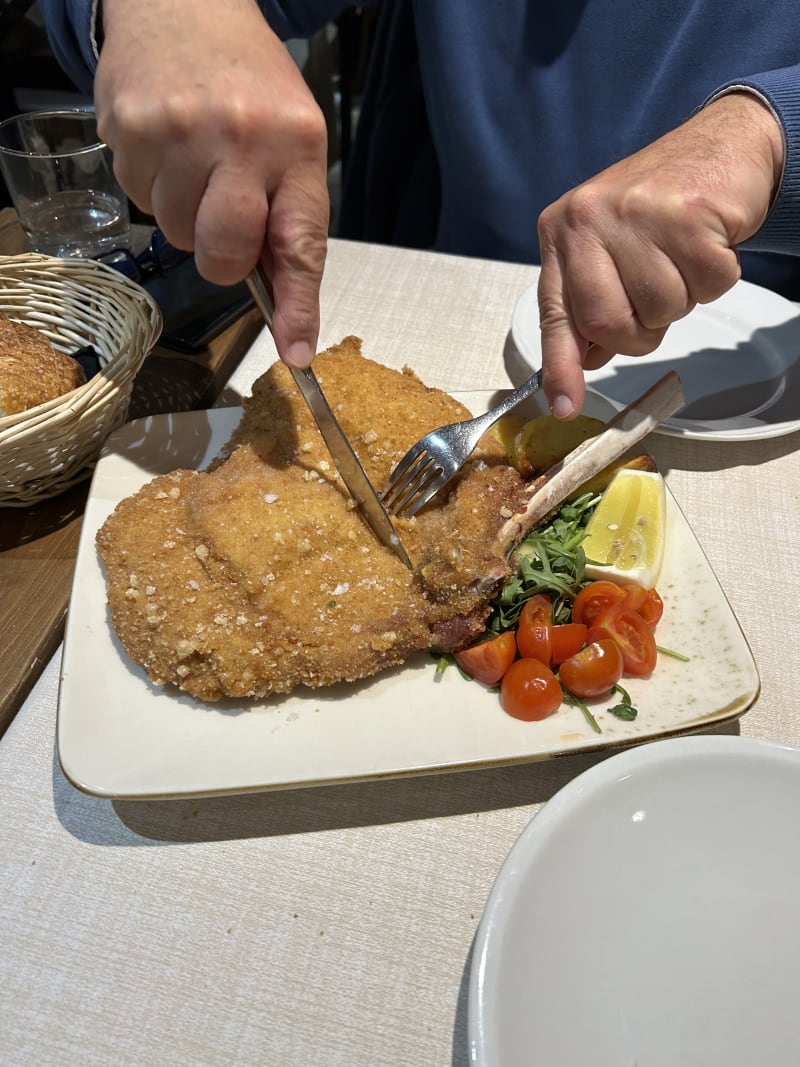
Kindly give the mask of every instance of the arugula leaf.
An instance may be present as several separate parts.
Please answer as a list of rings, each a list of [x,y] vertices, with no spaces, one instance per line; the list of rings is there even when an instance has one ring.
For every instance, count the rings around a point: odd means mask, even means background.
[[[487,632],[495,635],[515,627],[525,601],[537,593],[545,593],[551,596],[553,603],[553,620],[556,624],[569,621],[572,601],[584,582],[585,554],[581,545],[590,516],[600,499],[600,495],[587,492],[562,506],[558,513],[547,523],[536,528],[523,539],[516,552],[516,574],[503,586],[487,625]]]

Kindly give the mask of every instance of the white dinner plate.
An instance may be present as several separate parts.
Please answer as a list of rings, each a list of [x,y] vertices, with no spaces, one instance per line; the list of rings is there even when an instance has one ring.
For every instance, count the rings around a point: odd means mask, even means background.
[[[625,681],[640,714],[634,722],[619,722],[600,705],[595,709],[603,733],[591,732],[578,708],[565,708],[541,723],[522,723],[503,713],[497,696],[450,668],[437,683],[432,657],[420,653],[403,666],[358,683],[300,692],[260,702],[226,701],[205,704],[173,689],[156,687],[125,655],[111,627],[107,609],[104,577],[94,544],[96,532],[118,502],[159,473],[179,467],[202,468],[221,450],[241,417],[239,408],[150,417],[126,425],[110,436],[93,478],[83,524],[64,645],[57,731],[58,752],[63,772],[79,788],[95,795],[133,798],[241,792],[526,761],[573,751],[603,748],[696,729],[740,716],[755,701],[759,690],[758,671],[739,625],[689,525],[669,493],[667,554],[658,585],[666,606],[658,634],[660,644],[692,656],[688,664],[662,655],[652,678]],[[475,413],[484,410],[498,395],[484,392],[459,396]],[[593,396],[589,412],[606,419],[614,412],[605,400]],[[533,399],[528,414],[543,410]]]
[[[622,409],[670,369],[678,371],[687,401],[683,408],[656,431],[669,435],[718,440],[747,440],[780,436],[800,429],[800,308],[775,292],[742,280],[716,301],[695,307],[688,316],[671,325],[658,350],[644,357],[616,356],[601,369],[585,372],[587,384]],[[512,316],[512,335],[516,349],[533,370],[542,364],[536,285],[525,290],[517,299]]]
[[[800,1029],[797,1025],[797,992],[800,982],[800,841],[796,830],[800,808],[800,752],[770,743],[737,737],[694,737],[661,741],[613,756],[570,781],[531,821],[511,849],[490,893],[473,947],[468,1004],[469,1063],[477,1067],[762,1067],[787,1067],[800,1062]]]

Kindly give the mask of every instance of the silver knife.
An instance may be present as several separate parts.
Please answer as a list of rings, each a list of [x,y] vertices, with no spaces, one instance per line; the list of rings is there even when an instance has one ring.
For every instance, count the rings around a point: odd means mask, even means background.
[[[392,550],[409,569],[414,569],[391,519],[330,407],[310,366],[303,369],[290,367],[295,381],[304,398],[345,484],[372,529],[381,542]],[[256,304],[271,332],[274,306],[270,286],[259,264],[248,277],[247,282]]]

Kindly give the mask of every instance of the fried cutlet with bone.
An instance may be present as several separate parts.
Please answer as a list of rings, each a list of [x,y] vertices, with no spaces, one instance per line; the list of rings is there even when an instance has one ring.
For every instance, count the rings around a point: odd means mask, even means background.
[[[376,539],[357,510],[287,369],[277,362],[256,382],[239,426],[218,460],[205,473],[179,471],[155,479],[121,503],[98,532],[97,544],[106,569],[109,606],[114,627],[129,656],[158,684],[171,683],[201,699],[214,700],[224,696],[254,698],[363,678],[404,661],[417,649],[454,650],[480,636],[494,595],[511,570],[509,560],[518,541],[576,488],[679,406],[674,391],[658,394],[659,411],[646,422],[637,417],[629,429],[624,412],[612,422],[612,432],[592,439],[538,481],[526,485],[493,437],[487,434],[449,491],[441,493],[413,519],[397,519],[397,530],[415,567],[412,573]],[[412,373],[394,371],[363,357],[355,337],[315,358],[315,370],[334,411],[373,483],[380,487],[414,441],[435,427],[470,416],[463,406],[441,391],[427,388]]]
[[[492,436],[487,436],[453,492],[412,520],[397,520],[398,531],[412,560],[425,565],[434,578],[430,588],[378,542],[355,507],[286,367],[276,362],[255,385],[241,423],[221,457],[204,473],[180,471],[155,479],[117,507],[97,535],[98,548],[105,566],[112,623],[125,649],[156,683],[170,682],[200,698],[256,697],[361,678],[402,662],[419,649],[479,633],[489,607],[484,595],[457,578],[462,571],[485,574],[499,570],[487,551],[501,524],[510,516],[523,483]],[[411,372],[396,372],[363,357],[355,337],[316,358],[315,371],[335,412],[373,483],[380,486],[411,444],[431,428],[469,416],[467,409],[443,392],[425,387]],[[439,552],[448,564],[439,571],[432,560]]]

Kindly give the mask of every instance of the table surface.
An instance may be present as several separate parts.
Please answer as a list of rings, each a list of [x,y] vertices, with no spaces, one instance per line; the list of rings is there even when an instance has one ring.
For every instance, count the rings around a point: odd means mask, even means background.
[[[59,771],[54,743],[60,649],[51,660],[0,743],[0,980],[0,1045],[15,1064],[225,1065],[262,1064],[364,1067],[392,1062],[467,1067],[466,1002],[472,941],[488,894],[510,846],[533,815],[561,786],[602,757],[584,755],[519,766],[227,798],[114,803],[80,794]],[[758,703],[730,731],[798,746],[798,538],[800,463],[797,434],[758,442],[722,443],[653,436],[648,445],[703,546],[751,644],[763,680]],[[365,354],[396,367],[410,365],[430,384],[450,390],[503,387],[526,376],[508,332],[514,300],[537,276],[530,267],[333,241],[323,288],[322,347],[355,332],[363,338]],[[275,355],[270,337],[262,333],[231,379],[221,402],[236,404]]]

